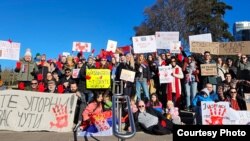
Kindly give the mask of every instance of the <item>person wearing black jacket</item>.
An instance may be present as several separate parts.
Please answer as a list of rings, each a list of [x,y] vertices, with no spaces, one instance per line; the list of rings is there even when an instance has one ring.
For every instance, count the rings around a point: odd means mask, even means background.
[[[135,123],[136,131],[141,131],[141,130],[151,134],[160,135],[171,134],[173,130],[173,123],[165,117],[162,114],[151,107],[146,107],[145,102],[141,100],[141,101],[138,102],[138,111],[134,113],[134,119]],[[130,128],[128,125],[128,130],[130,130]]]

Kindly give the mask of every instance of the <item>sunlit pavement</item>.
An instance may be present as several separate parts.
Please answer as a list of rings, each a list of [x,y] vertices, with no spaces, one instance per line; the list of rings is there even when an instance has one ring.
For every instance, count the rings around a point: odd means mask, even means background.
[[[73,133],[68,133],[70,132],[65,133],[49,132],[22,132],[4,131],[0,131],[0,140],[3,141],[74,141],[74,138]],[[172,141],[172,135],[166,135],[158,136],[154,135],[146,134],[142,132],[138,132],[133,138],[125,140],[128,141]],[[86,138],[82,137],[77,137],[77,141],[117,141],[119,140],[115,137],[113,136],[110,136],[106,137],[90,137]]]

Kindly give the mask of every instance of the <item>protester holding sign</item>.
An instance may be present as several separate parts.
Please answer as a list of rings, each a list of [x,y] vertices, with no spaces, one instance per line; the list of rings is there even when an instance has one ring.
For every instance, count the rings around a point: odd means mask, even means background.
[[[211,83],[213,86],[214,91],[216,91],[217,80],[217,76],[215,75],[212,75],[208,76],[201,76],[201,81],[200,81],[202,86],[200,87],[203,88],[204,88],[207,83]],[[213,60],[212,59],[211,55],[209,51],[205,51],[204,54],[203,60],[202,58],[194,58],[198,61],[199,61],[200,64],[215,64],[217,63]]]
[[[202,123],[201,114],[201,102],[204,101],[218,101],[218,96],[217,99],[214,95],[210,95],[210,93],[208,89],[206,88],[205,88],[201,90],[201,92],[196,95],[192,102],[192,104],[194,108],[193,108],[196,114],[195,113],[196,117],[196,120],[197,124],[201,124]]]
[[[38,69],[35,62],[33,62],[32,57],[32,55],[30,49],[27,49],[25,53],[24,58],[20,59],[21,60],[16,63],[15,73],[16,71],[18,74],[17,73],[18,88],[22,90],[24,90],[26,86],[29,86],[32,79],[34,79],[35,75],[38,70]]]

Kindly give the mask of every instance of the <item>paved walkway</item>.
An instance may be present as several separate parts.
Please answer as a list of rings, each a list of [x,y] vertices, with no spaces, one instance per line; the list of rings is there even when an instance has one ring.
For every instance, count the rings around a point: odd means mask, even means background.
[[[47,132],[22,132],[4,131],[0,131],[0,140],[3,141],[74,141],[73,133],[67,133]],[[172,135],[155,136],[153,135],[146,134],[142,132],[138,132],[133,138],[125,140],[128,141],[172,141]],[[90,137],[88,138],[80,137],[79,136],[77,141],[118,141],[118,139],[117,138],[113,136],[108,136],[110,137]]]

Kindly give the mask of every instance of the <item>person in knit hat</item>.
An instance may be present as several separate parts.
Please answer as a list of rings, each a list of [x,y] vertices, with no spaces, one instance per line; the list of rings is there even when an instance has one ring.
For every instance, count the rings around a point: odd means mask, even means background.
[[[210,93],[208,89],[207,88],[203,88],[200,92],[199,94],[198,92],[192,102],[193,110],[195,111],[196,115],[196,120],[197,124],[202,124],[201,111],[201,102],[204,101],[209,101],[214,102],[217,100],[213,98],[216,98],[212,95],[210,95]]]
[[[15,72],[17,72],[17,78],[19,89],[24,90],[26,86],[30,86],[31,80],[33,80],[37,71],[38,71],[35,61],[34,63],[32,59],[32,54],[30,49],[26,49],[26,51],[23,58],[20,59],[20,61],[16,62],[16,65]]]

